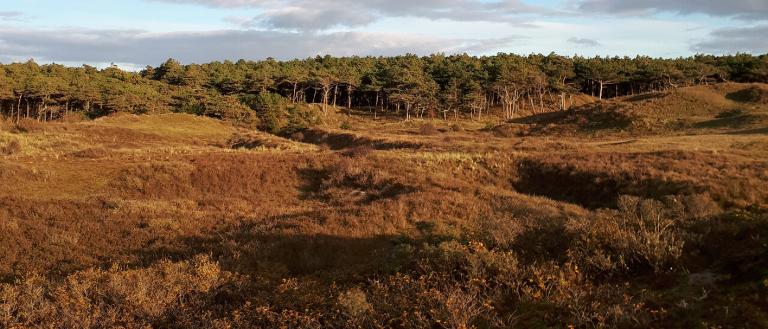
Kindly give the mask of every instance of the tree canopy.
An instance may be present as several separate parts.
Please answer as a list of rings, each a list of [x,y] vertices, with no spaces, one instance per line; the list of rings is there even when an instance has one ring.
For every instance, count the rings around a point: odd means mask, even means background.
[[[565,95],[582,92],[602,99],[693,85],[726,81],[749,82],[768,82],[768,55],[757,56],[746,54],[723,56],[698,55],[686,58],[616,57],[567,57],[554,54],[524,56],[500,53],[494,56],[445,55],[439,54],[423,57],[410,54],[392,57],[342,57],[320,56],[303,60],[277,61],[271,58],[259,61],[230,61],[183,65],[172,58],[156,67],[148,67],[140,72],[127,72],[113,66],[101,70],[90,66],[68,67],[57,64],[39,65],[33,61],[0,65],[0,114],[11,118],[31,117],[40,120],[57,119],[72,111],[95,117],[115,112],[146,113],[177,111],[228,119],[244,123],[264,117],[252,104],[257,95],[278,95],[293,104],[317,103],[326,111],[332,106],[383,111],[406,118],[413,116],[470,117],[479,118],[490,111],[509,119],[523,107],[536,111],[566,109]],[[274,96],[262,96],[263,101]]]

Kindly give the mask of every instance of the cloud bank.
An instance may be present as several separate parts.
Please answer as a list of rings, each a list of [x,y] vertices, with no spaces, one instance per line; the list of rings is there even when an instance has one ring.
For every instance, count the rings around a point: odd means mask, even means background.
[[[490,39],[438,39],[425,36],[359,32],[342,32],[318,34],[308,34],[277,31],[229,30],[198,32],[153,33],[139,30],[91,30],[87,29],[51,30],[23,30],[8,28],[0,28],[0,61],[9,61],[32,57],[45,61],[76,62],[110,62],[148,64],[159,64],[170,56],[186,63],[199,63],[217,60],[256,59],[271,57],[279,59],[303,58],[328,54],[337,56],[368,55],[395,55],[409,53],[424,55],[436,52],[456,53],[485,51],[503,47],[518,40],[514,37]]]
[[[383,18],[400,17],[415,17],[437,20],[503,22],[516,20],[525,15],[539,15],[557,12],[555,10],[528,4],[519,0],[486,1],[476,0],[313,0],[150,0],[156,2],[200,5],[217,8],[247,8],[257,10],[261,13],[248,20],[241,22],[243,26],[251,27],[256,26],[291,30],[314,31],[338,27],[352,27],[365,26]]]
[[[76,63],[126,63],[133,66],[156,65],[171,56],[185,63],[273,57],[279,59],[304,58],[319,55],[349,56],[446,53],[468,53],[476,55],[516,50],[526,52],[572,51],[583,54],[620,55],[646,54],[668,56],[686,55],[697,52],[722,54],[741,52],[760,54],[768,51],[768,0],[723,1],[719,0],[564,0],[536,6],[533,0],[127,0],[141,8],[125,19],[108,8],[94,14],[100,16],[102,27],[93,27],[87,19],[60,28],[54,20],[43,21],[16,10],[0,11],[0,62],[18,61],[30,58],[45,62]],[[187,11],[197,14],[195,19],[208,20],[200,26],[185,20],[186,25],[176,26],[171,15],[154,30],[125,28],[125,22],[147,22],[140,10],[158,7],[168,11],[168,3],[183,17]],[[708,15],[706,23],[688,15]],[[113,17],[124,25],[111,25],[109,19]]]
[[[581,11],[587,13],[602,13],[622,15],[652,14],[662,12],[668,12],[680,14],[703,14],[714,16],[734,17],[739,19],[756,20],[763,20],[768,19],[768,1],[761,0],[640,0],[584,0],[576,2],[576,7]]]
[[[712,32],[707,40],[694,44],[691,49],[696,52],[702,53],[721,54],[747,53],[758,54],[764,54],[768,53],[768,25],[761,25],[749,27],[719,29]]]

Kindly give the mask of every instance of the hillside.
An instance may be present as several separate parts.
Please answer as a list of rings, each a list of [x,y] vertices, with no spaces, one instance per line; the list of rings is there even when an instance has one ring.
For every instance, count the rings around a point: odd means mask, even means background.
[[[568,111],[532,115],[507,122],[498,116],[477,120],[403,120],[398,117],[337,113],[323,124],[278,136],[206,117],[183,114],[136,115],[114,114],[93,120],[3,123],[0,135],[0,327],[206,327],[229,328],[274,327],[319,328],[342,327],[460,328],[553,327],[767,327],[768,323],[768,108],[764,85],[727,83],[581,104]]]
[[[748,132],[754,129],[764,128],[768,122],[768,84],[747,84],[727,83],[710,86],[698,86],[681,88],[664,92],[657,92],[620,98],[603,102],[597,102],[576,107],[568,111],[531,116],[512,121],[523,125],[516,128],[520,133],[549,134],[561,132],[567,134],[576,132],[591,133],[598,133],[622,131],[627,134],[676,134],[729,133]]]

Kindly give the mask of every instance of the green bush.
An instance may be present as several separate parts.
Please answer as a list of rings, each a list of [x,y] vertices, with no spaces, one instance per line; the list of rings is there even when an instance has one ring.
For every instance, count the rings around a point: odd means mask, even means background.
[[[259,118],[255,116],[249,107],[240,102],[236,97],[222,95],[215,93],[202,94],[186,93],[179,93],[173,96],[174,102],[174,111],[177,112],[198,115],[202,115],[214,118],[230,121],[238,125],[249,127],[258,125]]]
[[[319,124],[321,116],[314,110],[305,104],[294,104],[288,106],[288,124],[280,130],[282,134],[292,134],[298,131],[306,129]]]
[[[251,95],[243,97],[241,101],[249,106],[257,115],[260,120],[259,129],[275,134],[290,134],[307,128],[319,123],[319,116],[311,109],[307,106],[302,104],[291,104],[288,99],[278,94],[272,93],[261,93],[257,95]]]

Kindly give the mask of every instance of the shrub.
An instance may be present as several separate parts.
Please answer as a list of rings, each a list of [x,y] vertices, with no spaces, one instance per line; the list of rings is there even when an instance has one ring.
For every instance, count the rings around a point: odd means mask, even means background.
[[[297,131],[288,135],[288,137],[292,140],[302,142],[305,140],[305,136],[303,132],[299,131]]]
[[[200,95],[189,93],[180,94],[174,95],[174,108],[176,112],[198,115],[204,115],[210,117],[224,120],[228,120],[238,125],[246,127],[254,127],[258,125],[258,117],[256,117],[251,109],[236,98],[232,96],[226,96],[215,93],[211,93]]]
[[[136,165],[126,168],[119,173],[111,183],[111,186],[117,191],[131,195],[150,197],[175,197],[189,195],[191,191],[190,175],[194,169],[193,165],[187,163],[175,162],[153,162],[149,163]]]
[[[518,136],[519,131],[520,131],[517,127],[507,124],[501,124],[503,125],[494,126],[487,129],[492,131],[495,135],[499,137],[508,138]]]
[[[718,215],[722,213],[722,209],[719,204],[712,199],[708,193],[698,194],[686,195],[675,197],[673,202],[679,203],[682,207],[683,212],[682,216],[698,220],[710,218]]]
[[[750,87],[736,92],[730,93],[726,96],[728,99],[739,102],[754,103],[768,103],[768,90],[766,90],[756,86]]]
[[[259,124],[259,118],[256,117],[248,107],[243,104],[237,99],[231,96],[221,96],[215,95],[208,98],[204,104],[204,109],[203,114],[207,116],[217,118],[229,120],[238,125],[250,128],[255,127]]]
[[[732,110],[724,111],[720,113],[715,117],[721,119],[728,118],[732,118],[742,116],[747,114],[747,112],[742,109],[734,109]]]
[[[362,158],[366,157],[371,154],[374,150],[373,148],[367,145],[361,145],[363,146],[358,146],[350,148],[342,152],[342,155],[346,157],[355,158]]]
[[[384,280],[373,282],[370,293],[373,310],[367,327],[430,328],[507,328],[514,327],[514,317],[500,311],[493,306],[492,291],[466,283],[456,283],[438,272],[430,275],[413,276],[400,274],[388,277]]]
[[[304,130],[313,127],[321,122],[321,116],[313,108],[306,105],[298,104],[288,105],[287,111],[288,115],[288,124],[279,132],[283,135],[290,135],[296,132]]]
[[[7,119],[1,115],[0,116],[0,131],[11,131],[13,127],[13,124],[12,119],[9,118]]]
[[[253,110],[255,110],[261,121],[258,128],[271,133],[278,133],[285,124],[285,113],[287,100],[278,94],[270,93],[260,93],[253,99],[248,101],[250,106]]]
[[[506,249],[510,248],[517,238],[519,236],[525,231],[525,227],[521,224],[520,220],[504,216],[490,216],[479,221],[478,226],[478,236],[480,236],[492,246]]]
[[[514,276],[518,272],[518,260],[514,253],[505,251],[497,251],[488,249],[484,244],[477,242],[472,242],[466,245],[454,240],[440,243],[435,246],[429,246],[423,250],[420,266],[425,273],[441,273],[449,275],[460,281],[467,280],[478,280],[489,279],[496,280],[498,284],[507,284],[519,280]]]
[[[326,169],[325,176],[320,183],[321,195],[329,200],[333,200],[338,202],[361,201],[374,201],[380,199],[392,198],[402,194],[413,192],[413,187],[400,182],[398,178],[384,171],[373,168],[367,163],[365,158],[359,157],[345,157],[336,163],[330,166]]]
[[[78,158],[95,159],[102,158],[108,155],[109,151],[105,148],[101,147],[94,147],[70,153],[69,155]]]
[[[439,131],[434,125],[430,123],[426,123],[426,124],[421,125],[419,129],[419,133],[422,135],[435,135],[439,133]]]
[[[481,300],[476,291],[472,290],[466,292],[459,287],[453,287],[444,294],[443,308],[451,328],[473,328],[475,320],[484,313],[485,307],[481,304]]]
[[[677,229],[674,214],[659,201],[642,199],[631,196],[620,196],[618,203],[619,211],[604,211],[591,220],[572,220],[567,223],[567,230],[572,235],[574,240],[568,251],[571,260],[594,274],[601,275],[611,275],[622,272],[649,268],[656,272],[660,272],[673,266],[682,253],[683,241]]]
[[[70,275],[61,283],[50,282],[38,275],[32,275],[13,284],[0,284],[0,327],[58,327],[67,328],[138,327],[149,326],[163,317],[170,311],[181,306],[196,295],[205,293],[223,284],[222,272],[218,265],[205,256],[198,256],[191,260],[177,263],[164,261],[145,269],[131,270],[87,270]]]
[[[17,122],[14,126],[12,130],[13,132],[24,133],[29,133],[41,131],[45,128],[45,124],[34,119],[30,118],[23,118]]]
[[[255,111],[260,121],[258,128],[267,132],[275,134],[289,135],[308,128],[320,122],[320,116],[310,107],[306,105],[296,104],[290,104],[288,99],[278,94],[272,93],[261,93],[254,96],[247,96],[241,100]]]
[[[8,142],[7,142],[2,146],[0,146],[0,154],[5,155],[11,155],[19,153],[22,151],[22,147],[20,143],[16,140],[12,140]]]
[[[363,291],[358,288],[353,288],[339,295],[338,300],[339,305],[345,314],[353,318],[360,317],[371,310],[371,305],[368,303],[366,295]]]
[[[643,200],[637,197],[623,196],[618,199],[619,210],[624,216],[624,225],[632,231],[632,250],[638,260],[652,266],[654,271],[658,272],[673,264],[682,254],[683,242],[675,228],[676,223],[675,219],[670,217],[663,205],[658,201],[649,199]]]

